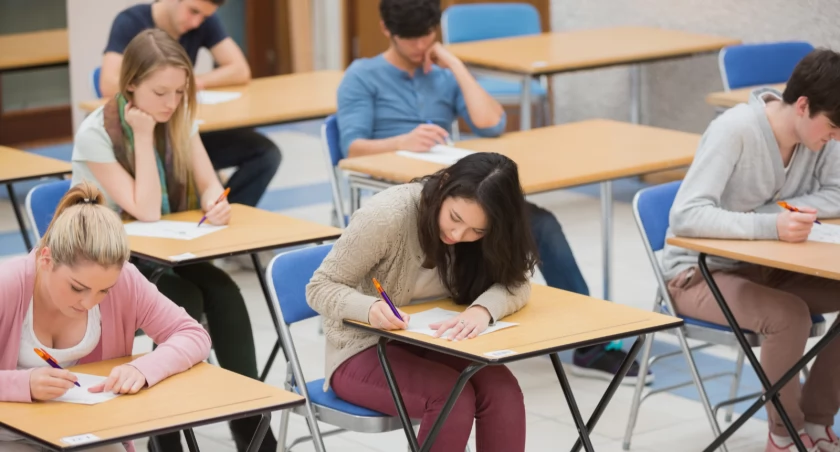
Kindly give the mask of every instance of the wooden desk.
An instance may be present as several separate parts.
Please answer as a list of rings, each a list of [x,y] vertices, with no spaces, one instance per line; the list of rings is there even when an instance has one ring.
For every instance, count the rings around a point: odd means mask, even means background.
[[[716,92],[708,94],[705,99],[706,103],[722,110],[730,108],[742,103],[748,102],[751,92],[760,86],[754,86],[756,87],[741,88],[736,90]],[[768,86],[783,92],[785,88],[785,84],[777,84]]]
[[[593,183],[601,182],[603,260],[604,268],[604,298],[610,299],[612,195],[611,180],[688,166],[691,162],[700,139],[699,135],[671,130],[598,119],[560,125],[506,134],[499,138],[470,140],[457,143],[458,147],[475,151],[496,152],[506,155],[517,163],[521,182],[526,194],[531,194]],[[358,207],[361,189],[378,190],[438,171],[444,165],[398,156],[396,152],[342,160],[338,166],[348,174],[351,190],[351,211]]]
[[[69,55],[68,35],[66,29],[51,30],[23,33],[0,35],[0,72],[5,71],[40,67],[64,64],[68,63]]]
[[[641,80],[639,64],[654,61],[716,51],[726,46],[741,43],[737,39],[649,27],[616,27],[608,28],[546,33],[530,36],[469,42],[449,45],[450,51],[477,72],[520,80],[523,84],[521,104],[521,130],[530,129],[530,85],[532,77],[588,69],[600,68],[618,65],[631,64],[632,91],[631,96],[631,122],[638,123],[640,119],[640,98]]]
[[[385,344],[390,340],[405,342],[468,360],[475,364],[466,369],[450,397],[454,401],[471,375],[485,366],[503,364],[536,356],[550,355],[586,450],[591,450],[588,436],[636,355],[647,333],[678,327],[684,322],[679,318],[612,303],[540,285],[533,284],[530,300],[524,308],[502,320],[519,323],[519,325],[468,340],[456,342],[405,331],[385,331],[362,323],[345,320],[345,324],[380,336],[379,348],[380,358],[386,373],[390,375],[389,382],[399,412],[403,404],[399,392],[392,383],[393,375],[384,352]],[[556,352],[602,343],[631,336],[639,336],[620,371],[615,376],[588,423],[584,425]],[[460,311],[467,307],[455,305],[450,299],[414,305],[400,308],[410,314],[437,307]],[[406,415],[403,425],[411,445],[414,433]],[[422,450],[427,450],[435,438],[433,428]],[[434,425],[443,423],[448,412],[444,411]],[[412,450],[420,450],[414,437]]]
[[[256,254],[261,251],[323,242],[338,239],[342,230],[333,227],[297,219],[239,204],[233,204],[231,221],[227,228],[192,240],[183,240],[133,236],[128,236],[133,257],[159,265],[149,277],[154,284],[167,269],[237,255],[250,254],[278,336],[277,340],[261,375],[260,380],[264,381],[281,346],[279,321],[272,306],[272,302],[265,276],[265,272]],[[166,215],[161,220],[196,222],[196,225],[204,214],[197,210]],[[194,256],[183,258],[184,253],[190,253]]]
[[[0,403],[0,426],[6,427],[50,449],[66,451],[129,441],[139,438],[261,414],[268,415],[272,412],[301,405],[305,402],[301,396],[205,363],[200,363],[188,371],[168,378],[152,388],[143,390],[135,395],[125,395],[97,405],[85,405],[66,403]],[[106,376],[114,366],[130,362],[133,358],[122,358],[70,368],[76,372]],[[61,439],[90,433],[99,438],[81,445],[70,445]]]
[[[343,71],[318,71],[307,73],[299,73],[254,79],[248,85],[224,88],[213,88],[212,91],[226,91],[243,93],[239,99],[223,103],[199,106],[197,117],[200,121],[199,127],[202,132],[285,123],[325,117],[335,113],[337,106],[336,92],[343,76]],[[91,112],[105,103],[105,99],[82,102],[79,107],[86,112]]]
[[[71,165],[66,162],[3,146],[0,146],[0,183],[5,184],[24,242],[27,251],[32,249],[32,243],[27,231],[26,224],[21,213],[12,183],[28,180],[52,177],[60,178],[71,173]]]
[[[798,244],[766,240],[749,241],[741,240],[703,239],[672,237],[667,239],[668,244],[699,252],[698,263],[701,273],[745,354],[762,384],[764,392],[748,409],[703,451],[710,452],[716,451],[742,424],[771,399],[782,417],[788,416],[782,406],[774,396],[782,387],[794,377],[798,378],[800,372],[821,351],[840,334],[840,327],[836,324],[831,326],[824,336],[785,374],[772,385],[729,307],[727,302],[711,275],[706,263],[707,254],[759,265],[836,280],[840,280],[840,269],[836,257],[840,249],[840,245],[810,241]],[[840,225],[840,220],[821,220],[821,222]]]

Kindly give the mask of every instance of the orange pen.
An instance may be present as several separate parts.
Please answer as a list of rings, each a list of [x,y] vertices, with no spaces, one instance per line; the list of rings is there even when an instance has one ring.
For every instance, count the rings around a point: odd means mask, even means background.
[[[217,204],[223,200],[227,197],[230,191],[229,187],[224,190],[224,191],[217,200],[216,203]],[[202,223],[207,219],[206,215],[205,214],[199,222],[197,226],[200,227]]]
[[[38,348],[33,349],[37,355],[46,362],[52,367],[58,369],[62,369],[55,359],[45,350]],[[78,387],[80,387],[80,385],[77,381],[73,383]]]
[[[777,203],[779,206],[792,212],[802,212],[797,208],[795,207],[790,205],[784,201],[778,201]],[[822,224],[817,220],[813,221],[817,224]]]

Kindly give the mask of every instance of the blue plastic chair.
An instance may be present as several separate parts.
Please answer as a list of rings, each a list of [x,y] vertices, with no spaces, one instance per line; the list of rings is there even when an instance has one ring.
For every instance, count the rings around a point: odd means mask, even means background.
[[[539,11],[531,5],[524,3],[491,3],[486,4],[463,4],[450,6],[443,13],[441,23],[442,39],[445,44],[540,34],[541,30]],[[521,83],[488,76],[480,76],[475,79],[487,92],[501,103],[506,104],[518,103],[521,96]],[[544,76],[540,81],[532,80],[531,91],[532,99],[540,99],[543,105],[541,116],[543,125],[548,122],[548,92]]]
[[[758,397],[759,393],[737,397],[737,392],[743,368],[744,353],[730,327],[677,314],[684,322],[684,326],[668,332],[678,336],[680,350],[651,357],[652,337],[646,342],[640,365],[640,375],[646,374],[649,367],[661,359],[682,354],[688,363],[692,380],[650,390],[642,397],[644,385],[637,383],[624,440],[624,449],[628,450],[641,402],[649,396],[693,384],[696,386],[714,434],[716,438],[720,433],[715,414],[722,406],[727,406],[726,417],[727,422],[731,420],[733,403]],[[646,251],[658,283],[654,311],[673,316],[676,311],[667,289],[657,253],[664,248],[669,224],[670,211],[682,181],[677,181],[643,189],[636,194],[633,201],[634,216]],[[712,375],[700,376],[691,352],[715,345],[732,346],[738,350],[735,372],[724,372]],[[709,379],[732,376],[729,398],[712,407],[702,382]],[[811,337],[822,335],[825,329],[825,321],[822,315],[814,315],[812,319]],[[753,348],[760,345],[762,337],[752,331],[744,330],[748,342]],[[701,341],[701,345],[689,347],[686,338]]]
[[[100,87],[100,81],[101,67],[97,67],[92,71],[90,79],[92,91],[93,91],[97,98],[102,98]]]
[[[28,193],[25,200],[25,205],[30,224],[33,225],[36,241],[40,241],[41,237],[45,234],[60,201],[70,188],[71,180],[60,180],[39,185],[31,189]]]
[[[330,115],[326,119],[321,129],[322,150],[324,154],[328,174],[332,192],[332,198],[334,209],[334,218],[338,226],[342,229],[346,227],[349,219],[344,212],[344,205],[341,193],[341,179],[339,175],[338,163],[343,157],[340,147],[340,139],[337,119],[335,115]]]
[[[719,56],[719,65],[724,89],[727,91],[745,87],[783,83],[789,79],[795,67],[801,59],[815,48],[808,42],[796,41],[785,42],[746,44],[727,47],[721,50]]]
[[[266,270],[272,305],[280,322],[280,328],[287,360],[287,377],[284,384],[286,389],[303,395],[306,400],[304,405],[293,409],[294,413],[305,416],[312,436],[297,439],[287,447],[285,443],[289,418],[289,410],[282,411],[278,438],[279,452],[305,441],[314,440],[315,450],[324,451],[323,437],[344,431],[379,433],[403,429],[398,417],[390,416],[355,405],[338,398],[332,390],[323,391],[324,378],[308,381],[304,377],[301,365],[296,352],[290,328],[292,324],[318,316],[307,304],[305,290],[315,271],[332,248],[332,243],[290,251],[275,256]],[[340,429],[321,434],[316,421],[336,426]]]

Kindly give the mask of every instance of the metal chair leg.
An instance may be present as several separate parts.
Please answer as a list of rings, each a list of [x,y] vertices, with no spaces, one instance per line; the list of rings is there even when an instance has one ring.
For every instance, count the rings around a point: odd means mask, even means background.
[[[728,399],[736,399],[743,370],[743,366],[745,358],[744,352],[739,347],[735,365],[735,374],[732,380]],[[725,416],[725,422],[731,422],[734,410],[734,405],[730,405],[726,407]]]
[[[646,341],[640,362],[639,377],[637,381],[631,405],[630,412],[624,438],[624,441],[622,446],[623,450],[629,450],[633,432],[635,427],[642,398],[641,396],[645,386],[645,379],[641,377],[647,374],[649,367],[654,334],[649,334]]]
[[[290,410],[282,410],[280,416],[280,421],[277,440],[277,452],[286,452],[286,444],[288,431],[288,427],[290,416]]]

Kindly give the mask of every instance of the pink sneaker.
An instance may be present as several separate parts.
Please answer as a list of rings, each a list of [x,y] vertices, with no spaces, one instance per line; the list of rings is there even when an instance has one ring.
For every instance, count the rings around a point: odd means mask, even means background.
[[[797,447],[792,441],[784,447],[778,445],[773,441],[772,436],[768,435],[767,445],[764,452],[797,452]],[[810,436],[803,432],[800,437],[808,452],[821,452],[821,449],[819,449],[815,446],[813,441]]]
[[[840,452],[840,440],[834,432],[831,427],[825,427],[826,431],[827,438],[820,438],[816,440],[814,444],[819,452]]]

